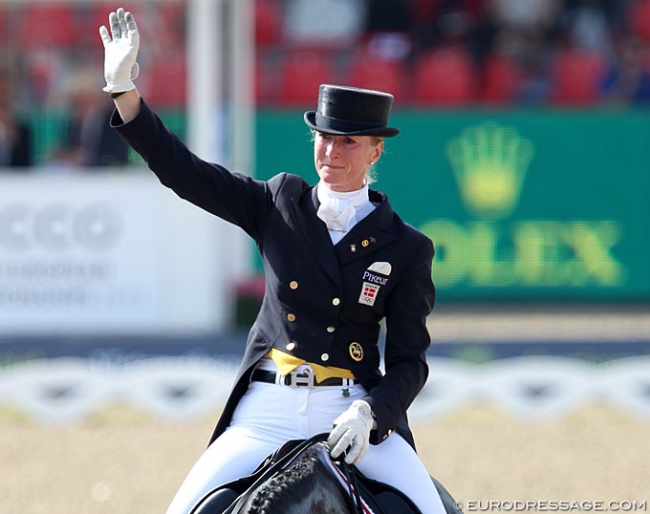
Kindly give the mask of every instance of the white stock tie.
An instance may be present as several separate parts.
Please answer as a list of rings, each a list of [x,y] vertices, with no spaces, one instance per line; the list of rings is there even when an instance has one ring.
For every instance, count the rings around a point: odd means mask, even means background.
[[[320,204],[317,213],[318,217],[324,221],[329,231],[339,232],[344,233],[349,231],[357,222],[357,210],[369,203],[367,185],[358,190],[350,192],[335,192],[320,183],[317,186],[317,194]]]

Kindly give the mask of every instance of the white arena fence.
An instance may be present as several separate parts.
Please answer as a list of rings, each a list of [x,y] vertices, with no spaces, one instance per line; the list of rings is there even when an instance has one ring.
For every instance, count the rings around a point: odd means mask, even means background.
[[[0,408],[16,409],[35,421],[47,424],[64,424],[76,422],[103,408],[118,404],[135,408],[163,422],[187,422],[215,413],[223,406],[235,376],[236,362],[203,357],[157,357],[119,364],[92,359],[68,358],[33,360],[0,367]],[[410,418],[417,421],[439,419],[464,405],[483,404],[497,407],[517,418],[529,420],[545,420],[564,416],[581,407],[594,404],[613,406],[641,419],[650,420],[650,356],[627,357],[596,364],[574,358],[530,356],[495,360],[479,365],[451,359],[433,358],[429,360],[431,372],[426,386],[409,411]]]

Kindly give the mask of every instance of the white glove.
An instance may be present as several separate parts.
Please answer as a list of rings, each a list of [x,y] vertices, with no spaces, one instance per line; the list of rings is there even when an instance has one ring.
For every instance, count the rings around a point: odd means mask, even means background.
[[[136,61],[139,45],[139,34],[134,16],[131,12],[125,12],[123,8],[118,8],[116,12],[109,13],[109,22],[112,38],[104,25],[100,27],[99,32],[105,49],[104,74],[107,85],[102,90],[106,92],[115,93],[129,91],[135,89],[133,81],[138,77],[139,67]]]
[[[349,448],[345,456],[345,461],[349,464],[357,464],[365,455],[369,448],[369,443],[370,433],[374,425],[374,421],[370,405],[365,400],[355,400],[347,410],[335,419],[334,423],[334,427],[329,436],[327,442],[332,458],[336,458]]]

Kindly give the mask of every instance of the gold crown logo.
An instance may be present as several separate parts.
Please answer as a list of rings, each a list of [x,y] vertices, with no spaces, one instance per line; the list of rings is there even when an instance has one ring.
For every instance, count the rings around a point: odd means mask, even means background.
[[[497,219],[505,217],[516,207],[526,171],[534,153],[532,143],[518,134],[516,130],[493,123],[486,123],[479,126],[468,128],[458,137],[449,142],[447,146],[447,154],[453,168],[463,200],[468,210],[478,217],[490,219]]]

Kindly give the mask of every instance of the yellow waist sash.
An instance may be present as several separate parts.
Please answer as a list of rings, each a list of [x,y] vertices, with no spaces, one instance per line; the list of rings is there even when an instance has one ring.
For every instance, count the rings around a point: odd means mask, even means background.
[[[282,375],[285,376],[307,361],[281,351],[273,347],[268,353],[269,357],[274,361]],[[340,378],[355,379],[353,373],[349,370],[341,368],[329,366],[324,366],[312,363],[308,363],[315,372],[316,378],[319,382],[328,378],[336,377]]]

